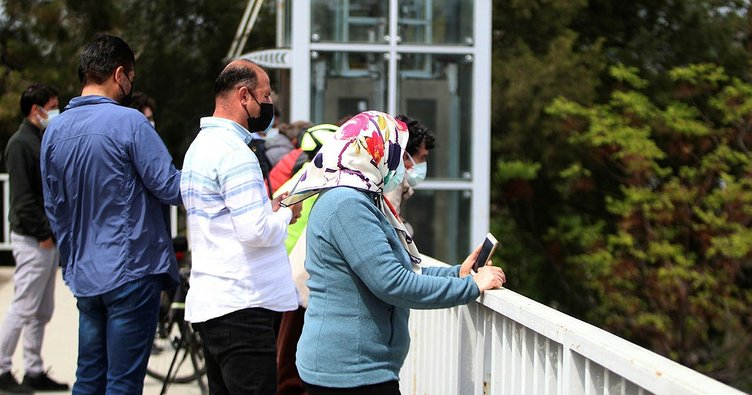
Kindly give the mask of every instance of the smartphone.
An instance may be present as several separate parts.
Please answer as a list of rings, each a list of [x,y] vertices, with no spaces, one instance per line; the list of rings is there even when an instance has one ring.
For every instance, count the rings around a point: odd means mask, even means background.
[[[484,241],[478,256],[473,266],[473,270],[477,271],[481,267],[485,266],[488,261],[491,257],[495,251],[499,243],[492,234],[488,233]]]

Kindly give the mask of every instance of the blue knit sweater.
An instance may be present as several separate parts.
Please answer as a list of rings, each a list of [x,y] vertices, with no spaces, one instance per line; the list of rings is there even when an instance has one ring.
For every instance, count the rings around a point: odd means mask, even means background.
[[[307,252],[305,266],[309,274],[310,297],[303,330],[297,349],[297,365],[301,378],[307,383],[328,387],[348,388],[397,380],[409,347],[408,317],[410,308],[425,309],[443,308],[467,303],[479,297],[479,290],[470,276],[463,279],[458,278],[459,266],[451,268],[426,267],[421,274],[413,273],[407,252],[401,244],[395,231],[369,194],[349,187],[339,187],[321,193],[310,214],[307,230]]]

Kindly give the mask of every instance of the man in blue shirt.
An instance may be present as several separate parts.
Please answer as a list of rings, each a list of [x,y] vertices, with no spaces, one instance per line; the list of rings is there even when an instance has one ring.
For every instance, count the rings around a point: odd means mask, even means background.
[[[74,394],[140,394],[157,322],[161,290],[176,284],[178,272],[170,237],[162,213],[164,206],[182,204],[180,192],[180,172],[175,169],[168,151],[153,127],[142,113],[125,105],[132,93],[135,74],[134,54],[124,41],[112,35],[100,34],[82,51],[78,73],[83,87],[81,96],[73,98],[63,113],[51,122],[42,139],[41,162],[45,209],[60,250],[64,280],[76,297],[79,311],[79,351]]]

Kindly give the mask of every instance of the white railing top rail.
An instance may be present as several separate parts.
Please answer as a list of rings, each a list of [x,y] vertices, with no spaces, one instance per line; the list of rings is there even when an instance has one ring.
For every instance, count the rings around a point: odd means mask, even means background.
[[[742,392],[662,356],[594,326],[507,289],[488,291],[479,298],[477,302],[499,314],[581,355],[586,359],[596,363],[647,391],[657,394],[744,394]],[[434,265],[446,265],[432,258],[424,256],[423,264]]]
[[[2,240],[0,240],[0,251],[5,250],[11,250],[10,237],[10,225],[9,221],[10,199],[10,189],[8,181],[9,177],[7,173],[0,173],[0,185],[2,189]]]

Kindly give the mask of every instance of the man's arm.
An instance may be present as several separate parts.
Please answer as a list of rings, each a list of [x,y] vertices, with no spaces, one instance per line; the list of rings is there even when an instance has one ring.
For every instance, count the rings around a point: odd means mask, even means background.
[[[369,289],[375,295],[384,302],[398,306],[417,309],[429,309],[449,307],[466,303],[478,297],[481,292],[470,276],[464,279],[448,276],[443,277],[420,275],[407,268],[399,261],[378,222],[375,206],[362,199],[344,198],[340,204],[350,210],[338,210],[333,213],[329,224],[332,228],[332,243],[336,245],[355,273]]]
[[[33,190],[32,179],[37,178],[31,173],[37,169],[37,164],[31,149],[28,145],[16,141],[8,146],[6,167],[9,175],[9,184],[14,204],[11,208],[18,216],[18,220],[22,223],[27,231],[40,242],[51,238],[52,234],[44,209],[43,197]]]
[[[146,188],[162,202],[166,204],[177,205],[183,205],[180,190],[180,180],[181,174],[172,163],[172,159],[163,142],[151,125],[145,119],[136,130],[130,154],[133,160],[134,166],[139,174]]]
[[[287,236],[287,227],[292,218],[292,212],[289,208],[281,207],[276,211],[272,211],[261,171],[257,159],[249,149],[243,148],[235,151],[223,158],[218,168],[218,179],[220,192],[230,213],[237,236],[242,242],[255,247],[266,247],[282,244]]]

